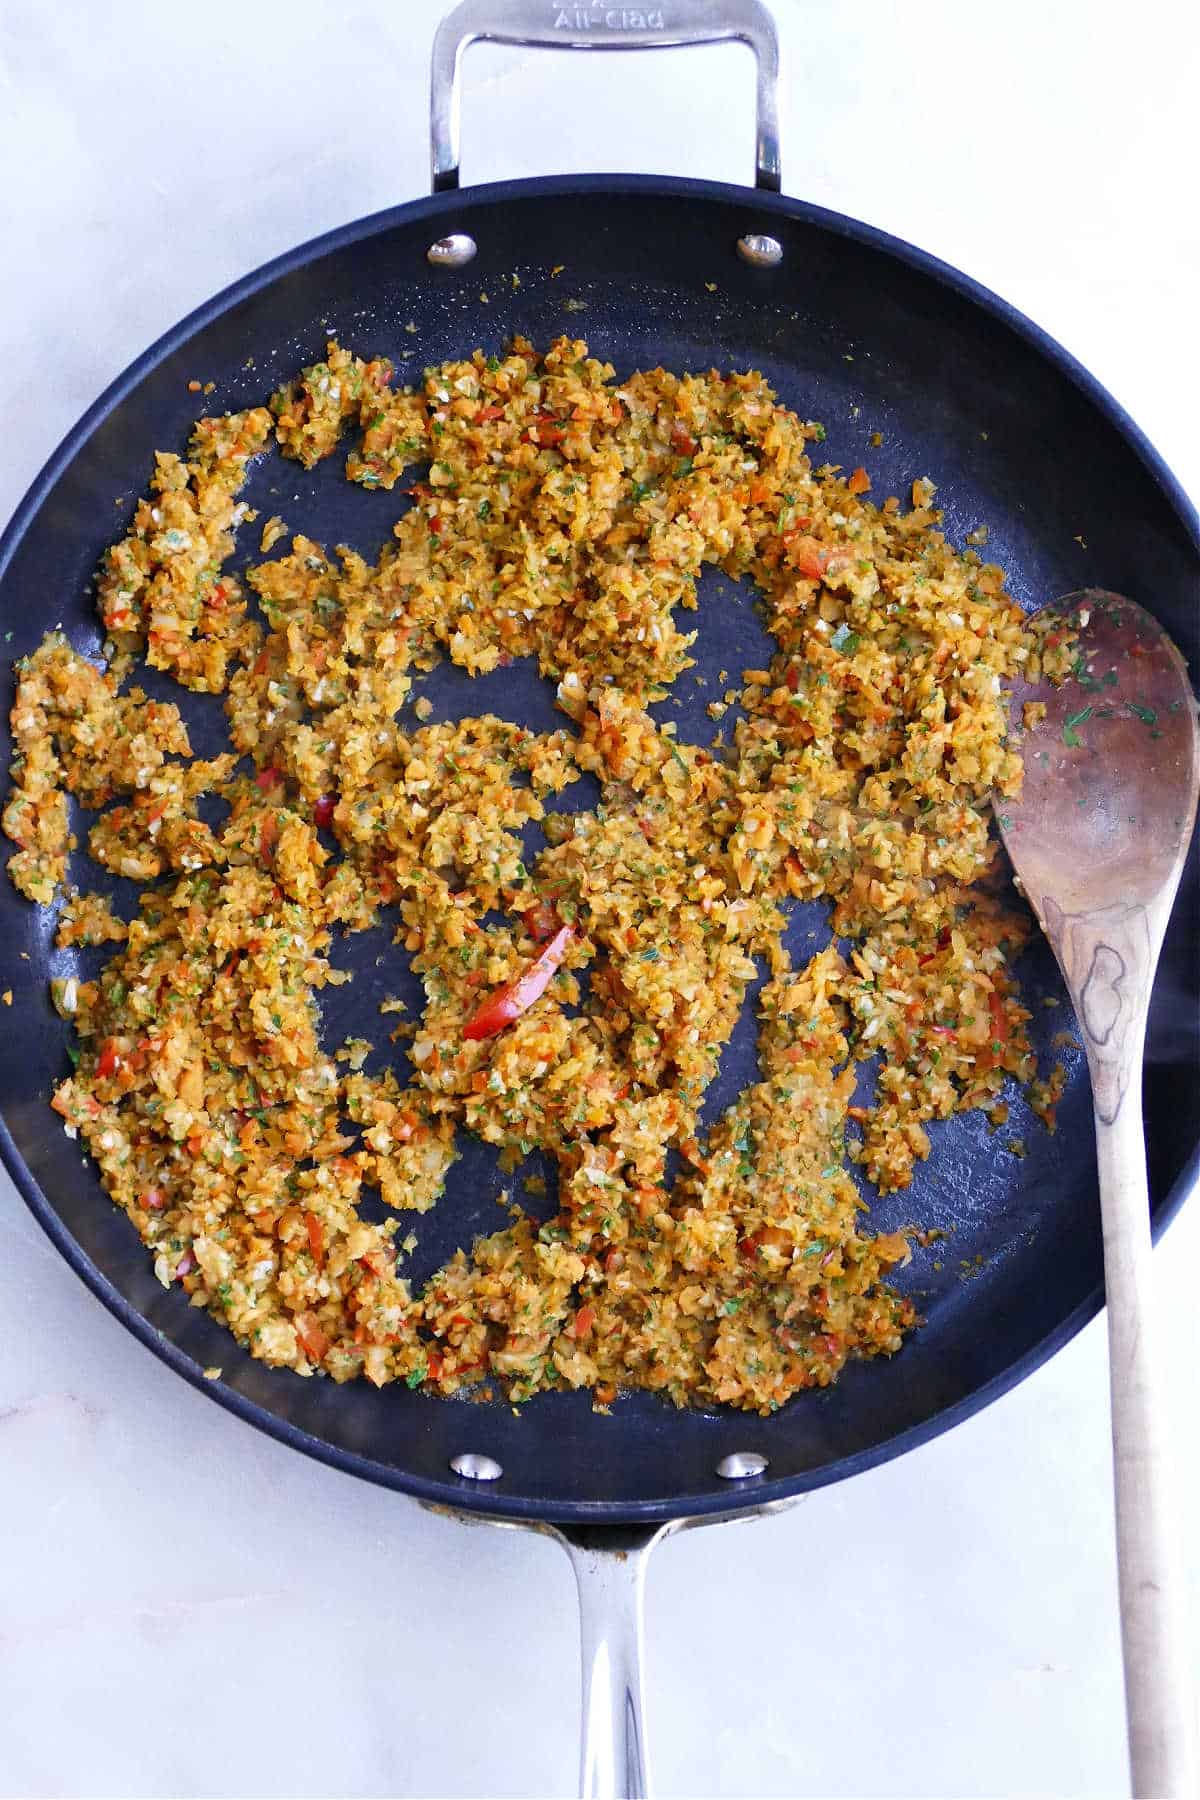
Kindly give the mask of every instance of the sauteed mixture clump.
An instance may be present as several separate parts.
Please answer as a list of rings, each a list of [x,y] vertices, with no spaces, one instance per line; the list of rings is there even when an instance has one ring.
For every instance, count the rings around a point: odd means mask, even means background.
[[[945,543],[929,482],[877,504],[866,471],[813,465],[822,431],[779,404],[759,374],[639,372],[625,379],[565,338],[540,355],[525,342],[429,370],[418,391],[396,391],[389,363],[330,350],[264,407],[198,422],[185,458],[162,453],[128,535],[105,554],[98,585],[109,663],[99,669],[56,634],[18,666],[9,875],[43,905],[62,893],[73,846],[68,795],[91,815],[86,848],[107,871],[145,885],[136,916],[123,923],[99,895],[67,895],[58,943],[116,945],[98,979],[55,984],[78,1043],[53,1103],[148,1246],[159,1277],[216,1314],[255,1356],[307,1373],[453,1390],[498,1381],[515,1401],[548,1387],[589,1387],[605,1405],[622,1385],[765,1412],[835,1378],[848,1358],[896,1351],[915,1310],[885,1279],[910,1254],[905,1234],[870,1235],[850,1163],[883,1192],[907,1186],[933,1121],[976,1107],[1002,1118],[1004,1077],[1034,1083],[1035,1069],[1010,963],[1030,927],[1000,899],[988,795],[1018,789],[1021,764],[1006,742],[1005,679],[1066,670],[1071,647],[1022,617],[998,569]],[[348,478],[387,491],[416,464],[411,503],[377,562],[300,537],[240,578],[229,569],[248,462],[270,443],[310,467],[349,433]],[[706,563],[758,587],[775,648],[768,666],[743,671],[731,739],[698,749],[647,711],[689,667],[696,577]],[[546,1223],[518,1209],[411,1293],[396,1241],[439,1197],[465,1131],[496,1145],[514,1171],[536,1149],[558,1167],[557,1209]],[[411,1075],[365,1073],[366,1043],[322,1048],[317,993],[348,977],[330,962],[332,939],[386,921],[424,982],[424,1012],[399,1029]],[[419,692],[422,674],[446,657],[474,675],[523,657],[555,684],[564,726],[541,735],[490,715],[439,722]],[[767,974],[757,998],[760,1076],[707,1131],[699,1112],[757,967]],[[123,684],[140,661],[223,700],[229,751],[198,760],[178,709]],[[783,942],[791,903],[826,901],[834,940],[798,966]],[[553,798],[587,774],[600,784],[598,805],[560,813]],[[540,820],[547,847],[526,862],[519,833]],[[866,1060],[879,1059],[873,1098],[852,1103]]]

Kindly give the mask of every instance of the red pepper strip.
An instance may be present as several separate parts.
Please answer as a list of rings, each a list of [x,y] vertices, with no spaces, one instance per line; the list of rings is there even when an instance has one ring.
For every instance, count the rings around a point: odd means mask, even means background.
[[[277,785],[282,785],[283,777],[279,771],[272,767],[267,767],[258,772],[255,778],[256,785],[265,792],[272,790]]]
[[[329,793],[324,793],[317,798],[313,810],[314,822],[318,827],[327,828],[332,822],[337,802],[335,794]]]
[[[478,425],[504,417],[505,410],[503,406],[492,404],[488,404],[478,409],[473,422]]]
[[[540,955],[519,978],[495,990],[464,1027],[464,1037],[469,1040],[481,1040],[496,1035],[529,1009],[543,993],[561,963],[574,936],[572,927],[564,926],[554,935]]]
[[[98,1059],[96,1070],[98,1078],[104,1079],[114,1075],[120,1063],[120,1057],[114,1041],[110,1039],[105,1041]]]
[[[671,448],[684,457],[695,455],[699,447],[697,442],[680,423],[676,423],[673,427],[671,435]]]
[[[1009,1020],[1004,1008],[1003,998],[994,988],[989,995],[989,1004],[993,1038],[1002,1043],[1007,1042],[1009,1031]]]

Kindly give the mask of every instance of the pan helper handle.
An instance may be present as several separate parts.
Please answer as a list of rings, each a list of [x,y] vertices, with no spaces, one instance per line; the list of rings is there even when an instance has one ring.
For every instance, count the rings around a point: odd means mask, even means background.
[[[732,41],[744,43],[755,53],[757,69],[756,187],[773,192],[780,191],[778,107],[779,51],[775,24],[763,0],[658,0],[635,5],[622,0],[461,0],[439,25],[434,41],[431,80],[431,153],[433,193],[459,188],[461,67],[464,51],[475,41],[576,50],[634,50],[671,48]]]

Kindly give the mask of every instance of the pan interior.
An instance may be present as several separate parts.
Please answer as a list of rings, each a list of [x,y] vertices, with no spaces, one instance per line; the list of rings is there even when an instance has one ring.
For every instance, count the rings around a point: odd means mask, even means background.
[[[322,350],[327,332],[361,353],[390,355],[402,381],[419,380],[423,366],[522,333],[540,346],[566,331],[618,367],[763,369],[789,406],[826,424],[829,461],[868,467],[876,492],[905,494],[916,475],[933,478],[953,542],[986,522],[989,550],[1024,605],[1093,583],[1128,593],[1159,614],[1190,659],[1197,654],[1196,553],[1184,521],[1120,427],[1040,346],[914,261],[782,203],[769,220],[786,253],[778,271],[749,270],[733,251],[738,235],[762,225],[760,200],[727,189],[537,183],[417,205],[299,252],[163,343],[125,382],[90,434],[78,436],[40,501],[17,519],[0,582],[11,655],[26,653],[59,621],[80,649],[98,647],[89,582],[101,549],[125,528],[157,448],[180,448],[196,413],[254,403]],[[977,1113],[932,1128],[933,1152],[907,1193],[872,1202],[871,1227],[916,1223],[946,1231],[902,1276],[926,1321],[892,1362],[850,1367],[834,1390],[801,1397],[772,1418],[678,1412],[647,1395],[623,1396],[610,1419],[592,1414],[588,1395],[546,1395],[513,1411],[295,1377],[252,1361],[213,1321],[155,1282],[147,1255],[45,1103],[66,1065],[66,1030],[46,1002],[50,975],[94,972],[98,953],[54,951],[52,922],[2,884],[3,973],[20,1027],[0,1042],[5,1124],[51,1221],[98,1272],[107,1300],[168,1345],[186,1374],[221,1366],[220,1390],[257,1421],[364,1474],[461,1505],[475,1497],[447,1468],[462,1449],[493,1454],[505,1473],[480,1502],[495,1511],[610,1517],[693,1512],[731,1504],[715,1465],[729,1450],[760,1449],[771,1465],[754,1498],[835,1478],[928,1433],[1015,1378],[1079,1324],[1098,1299],[1101,1265],[1089,1090],[1080,1052],[1051,1042],[1072,1025],[1058,973],[1039,938],[1019,966],[1040,1060],[1066,1063],[1070,1076],[1054,1137],[1033,1120],[1019,1093],[999,1134]],[[1148,1040],[1146,1098],[1152,1196],[1161,1213],[1194,1154],[1198,1128],[1197,871],[1193,854],[1167,943]],[[693,743],[714,738],[707,705],[769,654],[751,587],[708,573],[701,585],[696,666],[655,711]],[[246,498],[310,536],[375,556],[404,502],[345,483],[339,456],[308,473],[272,455],[256,468]],[[414,1226],[420,1243],[408,1270],[417,1281],[474,1234],[498,1228],[502,1177],[492,1150],[466,1139],[443,1200]],[[383,930],[342,940],[333,954],[357,979],[322,996],[328,1044],[359,1034],[387,1046],[376,1006],[384,994],[418,994],[402,953]],[[489,711],[541,730],[562,724],[549,687],[528,662],[474,682],[447,663],[419,685],[441,719]],[[754,1020],[750,1001],[709,1096],[709,1116],[753,1076]],[[429,270],[426,244],[461,222],[481,248],[467,271]],[[224,742],[219,705],[162,683],[188,716],[200,755]],[[790,938],[799,958],[828,939],[824,908],[797,908]],[[236,563],[259,561],[256,527],[243,533]],[[554,802],[568,809],[595,799],[586,780]],[[216,383],[208,400],[187,392],[189,379]],[[80,858],[78,879],[98,887],[100,872]]]

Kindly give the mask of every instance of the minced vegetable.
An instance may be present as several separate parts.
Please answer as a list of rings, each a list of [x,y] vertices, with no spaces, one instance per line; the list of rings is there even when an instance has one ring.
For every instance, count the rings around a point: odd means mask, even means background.
[[[364,361],[337,346],[259,409],[198,422],[186,459],[159,453],[149,496],[98,576],[109,663],[99,670],[55,634],[19,665],[12,792],[4,816],[15,885],[44,905],[63,889],[73,842],[67,796],[98,813],[87,839],[94,859],[145,887],[127,929],[96,896],[72,896],[58,941],[117,944],[98,979],[67,982],[78,1060],[52,1102],[149,1248],[158,1276],[216,1314],[254,1355],[299,1372],[453,1390],[498,1380],[514,1400],[548,1387],[589,1387],[605,1405],[622,1385],[761,1411],[834,1380],[848,1358],[896,1352],[916,1314],[886,1278],[911,1254],[905,1233],[870,1234],[850,1164],[884,1192],[905,1187],[937,1121],[965,1108],[995,1109],[1004,1080],[1036,1077],[1011,963],[1031,925],[1001,894],[988,799],[1019,790],[1020,760],[1007,742],[1006,679],[1067,671],[1070,641],[1051,644],[1005,593],[1003,571],[945,542],[930,480],[915,481],[909,506],[872,500],[868,472],[813,466],[808,447],[825,434],[780,404],[758,374],[615,373],[566,337],[540,356],[525,342],[429,370],[419,390],[396,392],[387,359]],[[228,572],[248,462],[270,443],[311,467],[350,432],[349,478],[386,492],[413,466],[412,502],[376,563],[296,535],[289,553],[238,578]],[[396,1267],[400,1215],[437,1204],[463,1131],[498,1146],[508,1167],[539,1151],[558,1169],[558,1212],[546,1223],[524,1213],[458,1253],[415,1294]],[[768,666],[745,670],[730,744],[698,749],[647,712],[690,665],[697,575],[706,564],[758,586],[776,649]],[[424,1014],[403,1027],[412,1076],[366,1074],[361,1040],[332,1055],[321,1046],[316,994],[335,980],[330,940],[387,920],[425,985]],[[396,717],[425,672],[447,657],[473,675],[530,656],[556,688],[564,726],[539,734],[490,715],[442,723],[421,695],[412,728]],[[768,970],[759,998],[759,1079],[705,1132],[700,1109],[758,959]],[[198,761],[177,708],[121,686],[138,659],[224,701],[229,751]],[[782,936],[798,900],[828,903],[834,941],[796,967]],[[551,804],[585,772],[600,782],[600,804],[572,815]],[[879,1058],[875,1098],[855,1107],[857,1064]],[[519,830],[541,820],[547,847],[525,866]],[[368,1188],[395,1213],[379,1226],[359,1210]],[[207,795],[228,803],[220,824],[201,816]]]

